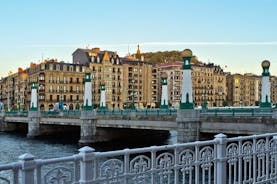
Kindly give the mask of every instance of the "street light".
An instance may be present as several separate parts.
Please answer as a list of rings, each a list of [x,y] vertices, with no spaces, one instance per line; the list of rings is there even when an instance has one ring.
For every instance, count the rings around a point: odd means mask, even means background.
[[[206,97],[207,95],[206,86],[204,86],[204,96],[203,94],[204,98],[203,101],[202,108],[206,110],[207,108],[207,101]]]
[[[8,105],[8,111],[10,111],[10,85],[11,75],[14,73],[11,71],[8,72],[8,77],[7,81],[8,85],[8,97],[7,101]]]
[[[20,95],[18,95],[18,112],[20,112],[21,108],[21,104]]]
[[[132,104],[131,109],[136,109],[135,104],[135,99],[134,94],[135,96],[134,88],[134,84],[135,80],[133,78],[132,80]]]

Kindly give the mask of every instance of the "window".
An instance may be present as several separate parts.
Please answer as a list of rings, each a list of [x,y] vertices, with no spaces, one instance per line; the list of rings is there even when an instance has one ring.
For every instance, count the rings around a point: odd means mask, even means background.
[[[53,77],[54,76],[50,75],[50,79],[49,82],[52,83],[53,81]]]
[[[45,81],[44,75],[40,75],[39,78],[39,80],[43,81],[44,79]]]

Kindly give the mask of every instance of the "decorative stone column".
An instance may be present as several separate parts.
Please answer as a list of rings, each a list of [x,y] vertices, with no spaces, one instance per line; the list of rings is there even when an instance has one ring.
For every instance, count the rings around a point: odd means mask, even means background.
[[[263,108],[271,108],[270,90],[270,75],[269,71],[270,63],[268,60],[264,60],[262,63],[263,72],[262,75],[262,85],[261,98],[260,107]]]
[[[104,82],[101,82],[100,87],[100,105],[99,109],[101,110],[105,110],[106,108],[106,93],[105,86]]]
[[[80,121],[81,119],[80,126],[80,138],[79,143],[83,145],[86,145],[95,142],[96,128],[96,121],[97,123],[96,117],[96,113],[97,112],[93,111],[92,99],[91,80],[90,73],[86,73],[85,76],[85,87],[83,107],[81,114]]]
[[[38,111],[37,95],[37,84],[33,82],[31,85],[31,100],[30,107],[30,111]]]
[[[40,129],[40,112],[38,111],[37,94],[37,87],[36,83],[32,83],[31,88],[31,96],[30,109],[28,113],[28,132],[27,137],[31,138],[34,137],[39,136],[41,134]]]
[[[168,92],[167,81],[167,77],[166,73],[163,73],[162,78],[162,91],[161,100],[161,104],[160,108],[163,109],[168,109]]]
[[[191,65],[192,51],[189,49],[187,49],[182,52],[183,58],[183,76],[182,83],[181,98],[180,109],[194,109],[194,106],[192,94],[192,84]]]
[[[91,74],[90,73],[86,73],[85,76],[85,90],[84,99],[83,106],[83,110],[91,110],[93,109],[92,98],[91,78]]]
[[[182,83],[181,100],[180,107],[177,113],[177,116],[176,121],[178,126],[177,137],[177,142],[181,143],[195,141],[199,139],[199,128],[200,124],[199,120],[200,112],[194,109],[194,106],[192,94],[192,85],[191,64],[192,52],[190,49],[186,49],[182,52],[183,60],[183,76]]]

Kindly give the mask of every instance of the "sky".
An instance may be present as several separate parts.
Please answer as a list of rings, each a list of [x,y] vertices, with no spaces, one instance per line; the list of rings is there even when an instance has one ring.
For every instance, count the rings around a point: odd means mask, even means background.
[[[54,58],[67,62],[72,62],[72,54],[77,48],[94,47],[99,47],[104,50],[118,51],[120,56],[125,56],[129,51],[134,54],[138,43],[142,52],[150,52],[170,50],[182,50],[189,48],[202,62],[212,62],[223,67],[225,71],[236,73],[249,73],[262,74],[261,63],[265,59],[271,62],[270,73],[277,76],[277,0],[271,0],[141,0],[77,0],[10,0],[8,1],[0,1],[0,77],[6,77],[9,71],[16,72],[18,67],[27,68],[32,61],[38,63],[41,59]]]

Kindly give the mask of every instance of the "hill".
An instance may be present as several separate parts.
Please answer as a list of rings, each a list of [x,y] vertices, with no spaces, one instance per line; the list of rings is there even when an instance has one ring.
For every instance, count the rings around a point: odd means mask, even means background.
[[[181,56],[182,51],[178,51],[174,50],[173,51],[169,51],[147,52],[141,54],[144,56],[145,61],[151,62],[155,64],[169,62],[178,61],[182,61],[182,54]],[[194,63],[198,63],[200,62],[195,55],[194,57],[193,55],[192,61],[190,62]]]

